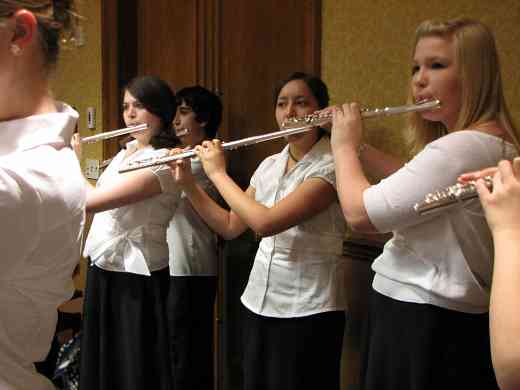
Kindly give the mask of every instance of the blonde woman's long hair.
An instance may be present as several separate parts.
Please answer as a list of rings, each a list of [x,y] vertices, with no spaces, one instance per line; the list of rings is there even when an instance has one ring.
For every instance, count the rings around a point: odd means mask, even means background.
[[[456,59],[459,65],[462,104],[455,127],[448,130],[442,123],[425,120],[417,113],[410,114],[408,118],[410,131],[409,141],[412,155],[423,149],[426,144],[450,132],[465,129],[493,120],[497,121],[512,139],[517,149],[520,150],[520,137],[511,117],[504,98],[499,60],[493,35],[489,28],[479,21],[463,18],[442,22],[428,20],[421,23],[416,30],[413,53],[420,38],[428,37],[455,38],[456,52]],[[408,94],[408,102],[413,104],[411,85]]]

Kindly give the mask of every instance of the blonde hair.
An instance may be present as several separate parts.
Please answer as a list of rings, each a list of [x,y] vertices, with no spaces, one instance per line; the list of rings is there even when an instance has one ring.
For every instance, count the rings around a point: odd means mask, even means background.
[[[463,18],[459,18],[443,22],[427,20],[421,23],[418,27],[415,34],[414,51],[420,39],[427,37],[455,38],[456,58],[459,68],[462,103],[454,129],[447,129],[441,122],[433,122],[423,119],[417,112],[409,115],[411,150],[414,155],[428,143],[452,131],[462,130],[488,121],[495,120],[502,126],[513,141],[519,151],[520,145],[518,132],[514,125],[505,101],[502,84],[499,60],[493,35],[489,28],[479,21]],[[412,90],[410,85],[408,96],[409,103],[413,102]]]
[[[63,42],[63,34],[72,33],[77,24],[79,17],[74,11],[74,0],[0,0],[0,18],[6,18],[11,16],[17,11],[23,9],[30,11],[34,14],[38,22],[38,27],[40,38],[40,44],[43,51],[46,65],[50,67],[56,64],[58,58],[61,40]]]

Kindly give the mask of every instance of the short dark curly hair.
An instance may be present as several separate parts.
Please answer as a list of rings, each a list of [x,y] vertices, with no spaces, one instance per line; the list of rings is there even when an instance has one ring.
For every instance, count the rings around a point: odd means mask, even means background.
[[[221,123],[223,107],[220,98],[214,93],[203,87],[197,85],[184,88],[178,91],[176,95],[177,106],[183,103],[190,107],[195,114],[195,118],[199,123],[206,122],[204,129],[207,139],[213,139],[215,136]]]

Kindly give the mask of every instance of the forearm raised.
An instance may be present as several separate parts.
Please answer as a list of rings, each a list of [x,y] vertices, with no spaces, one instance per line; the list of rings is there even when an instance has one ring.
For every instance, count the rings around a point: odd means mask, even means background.
[[[227,240],[235,238],[243,232],[247,227],[237,222],[230,211],[223,208],[217,203],[196,183],[192,183],[191,185],[185,187],[184,191],[194,209],[208,225],[212,230]]]
[[[268,224],[271,225],[272,219],[269,215],[270,209],[255,200],[246,193],[224,172],[215,175],[211,178],[215,186],[229,206],[241,219],[244,223],[257,233],[265,235]]]
[[[490,319],[491,344],[493,363],[500,386],[504,389],[516,389],[520,384],[520,309],[518,302],[520,295],[520,250],[520,232],[501,232],[494,234],[495,252],[495,260],[491,294]]]
[[[368,232],[376,232],[369,219],[363,200],[363,191],[371,186],[364,173],[356,150],[346,145],[345,147],[333,149],[336,171],[336,175],[338,195],[344,216],[349,224],[354,230]]]

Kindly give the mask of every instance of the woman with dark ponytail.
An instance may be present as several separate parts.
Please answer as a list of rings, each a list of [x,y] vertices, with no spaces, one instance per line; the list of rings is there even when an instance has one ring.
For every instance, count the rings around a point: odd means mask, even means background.
[[[118,173],[119,168],[132,161],[162,156],[178,142],[171,127],[176,109],[175,96],[166,82],[154,76],[144,76],[133,79],[124,90],[123,103],[123,116],[126,126],[148,124],[147,130],[132,134],[134,140],[128,143],[125,150],[119,152],[97,181],[96,187],[88,185],[86,211],[95,214],[85,245],[84,256],[90,258],[85,296],[81,355],[80,388],[102,390],[114,389],[137,390],[146,389],[167,390],[171,388],[165,305],[169,281],[169,254],[166,239],[166,230],[178,204],[179,193],[167,168],[163,166],[122,174]],[[81,151],[77,137],[72,142],[79,156]]]

